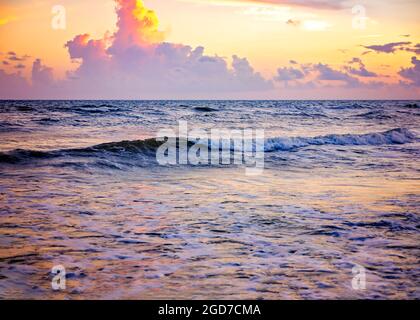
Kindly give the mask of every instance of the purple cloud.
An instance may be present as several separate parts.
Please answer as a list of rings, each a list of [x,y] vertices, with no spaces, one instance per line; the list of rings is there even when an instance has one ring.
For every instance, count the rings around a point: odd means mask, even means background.
[[[40,59],[36,59],[33,64],[32,69],[32,82],[36,85],[48,85],[54,82],[53,74],[53,69],[42,65],[42,63]]]
[[[413,47],[407,47],[403,48],[403,50],[415,53],[415,54],[419,54],[420,56],[420,44],[417,44]]]
[[[365,65],[360,58],[355,57],[349,62],[349,66],[345,66],[345,69],[349,74],[358,76],[363,77],[375,77],[379,76],[375,73],[367,70]]]
[[[30,93],[31,88],[28,83],[22,75],[18,73],[9,74],[4,71],[0,69],[0,97],[3,99],[15,99],[18,97],[24,97],[29,91]]]
[[[411,85],[412,84],[418,87],[420,86],[420,61],[416,57],[412,57],[411,60],[413,67],[409,68],[402,68],[399,73],[399,75],[406,79],[411,81]]]
[[[274,79],[278,81],[291,81],[303,79],[305,76],[304,72],[303,72],[299,69],[294,68],[290,67],[283,67],[277,69],[277,75]]]
[[[368,87],[369,84],[362,82],[355,76],[362,77],[376,77],[376,74],[367,70],[360,58],[354,58],[346,65],[344,65],[341,69],[335,69],[329,65],[321,63],[313,64],[296,64],[292,67],[282,67],[277,69],[277,74],[273,80],[287,82],[290,81],[295,81],[291,84],[294,86],[307,88],[310,87],[315,87],[330,86],[335,82],[334,86],[338,86],[351,88],[360,87]]]
[[[364,48],[372,50],[379,53],[393,53],[398,50],[401,50],[403,46],[409,45],[412,43],[410,42],[392,42],[394,43],[389,43],[382,45],[377,45],[363,46]]]
[[[346,85],[353,86],[360,84],[359,80],[357,78],[353,77],[346,73],[339,70],[336,70],[326,64],[325,64],[320,63],[313,66],[313,70],[318,72],[317,80],[332,81],[341,81],[345,83]]]

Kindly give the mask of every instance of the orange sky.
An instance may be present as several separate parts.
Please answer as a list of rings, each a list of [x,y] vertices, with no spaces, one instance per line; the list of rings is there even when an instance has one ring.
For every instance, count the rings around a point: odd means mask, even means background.
[[[165,34],[165,41],[193,46],[204,46],[206,54],[229,58],[234,54],[247,58],[253,68],[267,78],[275,77],[277,68],[289,65],[290,60],[296,61],[300,64],[323,63],[342,70],[346,63],[355,57],[361,58],[368,71],[378,74],[375,80],[387,83],[397,83],[404,78],[397,74],[403,68],[410,68],[411,58],[416,55],[413,51],[397,50],[393,53],[370,52],[363,46],[380,45],[396,42],[410,42],[411,49],[420,42],[418,12],[420,12],[420,2],[407,0],[399,1],[370,1],[363,7],[367,16],[361,21],[365,23],[363,28],[355,29],[353,24],[356,14],[352,13],[353,6],[341,1],[312,0],[306,5],[295,5],[306,1],[279,1],[203,0],[144,0],[145,5],[154,10],[159,20],[159,29]],[[66,72],[77,68],[78,64],[71,60],[64,44],[79,34],[87,33],[94,39],[103,38],[105,34],[112,35],[116,29],[115,0],[64,0],[60,2],[66,10],[66,28],[62,30],[54,30],[51,26],[53,15],[51,11],[56,2],[55,0],[34,1],[12,0],[0,0],[0,51],[4,54],[12,50],[19,55],[29,55],[28,61],[39,57],[45,65],[53,68],[55,77],[61,79],[66,77]],[[7,72],[14,72],[16,65],[8,64],[0,67]],[[28,76],[31,71],[29,63],[19,71]],[[330,3],[335,7],[324,9],[319,3]]]

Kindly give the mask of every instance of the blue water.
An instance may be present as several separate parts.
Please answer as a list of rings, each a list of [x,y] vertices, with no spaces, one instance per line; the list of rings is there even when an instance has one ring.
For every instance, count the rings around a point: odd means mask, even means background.
[[[419,207],[420,103],[416,101],[0,101],[0,298],[182,298],[247,299],[384,298],[419,298]],[[247,176],[242,165],[183,165],[161,166],[156,161],[157,131],[167,128],[177,128],[179,121],[186,121],[190,129],[264,129],[265,168],[259,176]],[[50,268],[58,264],[65,266],[68,273],[67,290],[60,292],[52,291]],[[352,288],[353,265],[363,266],[366,271],[366,290]]]

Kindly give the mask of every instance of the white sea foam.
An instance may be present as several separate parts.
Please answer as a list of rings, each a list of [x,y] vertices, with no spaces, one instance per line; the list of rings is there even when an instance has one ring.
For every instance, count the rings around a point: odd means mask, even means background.
[[[305,137],[290,137],[292,138],[282,137],[268,138],[265,142],[265,152],[278,151],[286,151],[312,145],[340,145],[344,146],[349,145],[375,145],[398,144],[403,144],[413,142],[418,137],[415,133],[404,128],[400,128],[378,133],[356,134],[347,134],[339,135],[335,134],[311,138]]]

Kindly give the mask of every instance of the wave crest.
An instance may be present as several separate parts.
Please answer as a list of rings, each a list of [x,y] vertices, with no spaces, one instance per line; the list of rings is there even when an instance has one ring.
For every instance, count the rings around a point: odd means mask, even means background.
[[[334,134],[316,137],[280,137],[268,138],[264,140],[264,152],[289,151],[309,146],[335,145],[346,146],[350,146],[399,144],[403,144],[413,142],[417,140],[416,134],[405,128],[399,128],[379,133],[355,134]],[[140,155],[148,158],[155,156],[157,150],[164,142],[164,140],[151,138],[153,139],[126,141],[105,143],[85,148],[45,151],[22,150],[20,149],[5,153],[0,153],[0,163],[18,163],[23,161],[40,159],[53,158],[63,156],[69,156],[84,157],[113,155],[118,157]],[[255,142],[249,145],[255,150]],[[188,146],[195,144],[189,140]],[[212,141],[209,141],[209,147],[213,146]],[[232,151],[237,148],[232,144],[233,146]],[[177,144],[180,139],[177,138]]]
[[[277,138],[270,138],[265,141],[265,152],[276,151],[285,151],[308,146],[313,145],[342,145],[340,146],[370,145],[403,144],[413,142],[416,138],[415,134],[407,129],[403,128],[399,128],[379,133],[355,134],[335,134],[310,138],[301,137],[291,138],[285,138],[281,137]]]

